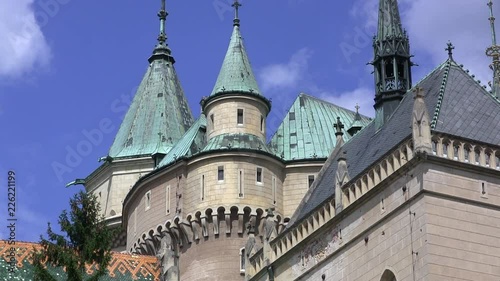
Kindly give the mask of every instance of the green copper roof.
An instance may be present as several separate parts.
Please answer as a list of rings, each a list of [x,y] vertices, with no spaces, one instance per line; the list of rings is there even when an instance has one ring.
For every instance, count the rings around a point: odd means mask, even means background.
[[[109,156],[113,158],[122,157],[130,157],[153,154],[157,152],[162,153],[167,153],[193,123],[193,118],[179,81],[172,63],[168,60],[163,58],[159,58],[152,61],[140,85],[132,103],[124,119],[112,145],[109,152]]]
[[[399,12],[398,4],[397,0],[380,0],[379,9],[378,27],[377,40],[386,40],[395,37],[403,37],[404,35]]]
[[[173,65],[175,61],[166,42],[165,21],[168,14],[165,9],[165,1],[163,0],[161,8],[158,14],[160,21],[160,33],[158,37],[158,42],[149,61],[150,65],[136,93],[132,103],[125,117],[110,149],[108,156],[112,158],[119,158],[145,156],[157,154],[167,154],[174,145],[193,123],[193,118],[180,83]]]
[[[184,135],[179,141],[169,152],[158,165],[158,169],[160,167],[166,166],[172,163],[181,158],[191,156],[199,152],[205,145],[206,116],[202,114],[198,119]]]
[[[297,98],[286,115],[283,121],[271,139],[269,146],[275,153],[286,161],[319,158],[327,158],[335,146],[336,142],[335,129],[333,125],[337,121],[337,117],[340,117],[341,122],[348,125],[353,123],[357,113],[302,93]],[[356,123],[364,128],[371,120],[367,117],[360,115],[360,120]],[[344,133],[344,141],[350,140],[350,134]]]
[[[235,24],[228,49],[221,69],[216,83],[211,95],[222,94],[226,92],[242,92],[259,95],[261,94],[254,75],[247,55],[245,49],[240,31],[239,24]]]

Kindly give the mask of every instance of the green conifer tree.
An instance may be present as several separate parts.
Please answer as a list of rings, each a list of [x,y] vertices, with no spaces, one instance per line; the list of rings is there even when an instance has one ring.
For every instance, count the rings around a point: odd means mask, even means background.
[[[46,266],[60,267],[64,268],[68,281],[97,281],[101,277],[107,274],[107,267],[112,259],[111,250],[112,240],[116,232],[107,228],[104,221],[104,217],[100,215],[100,207],[98,202],[96,196],[81,191],[74,196],[70,201],[70,212],[63,211],[59,217],[58,222],[61,228],[63,235],[54,233],[49,222],[47,232],[47,240],[42,235],[40,243],[43,249],[34,253],[33,258],[35,269],[34,276],[34,280],[49,281],[59,280],[49,273]],[[89,276],[86,272],[86,265],[92,266],[93,274]]]

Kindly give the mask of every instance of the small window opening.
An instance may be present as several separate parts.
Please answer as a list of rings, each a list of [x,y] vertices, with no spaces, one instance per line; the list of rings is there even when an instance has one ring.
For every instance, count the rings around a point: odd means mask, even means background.
[[[313,175],[309,175],[308,178],[308,187],[310,188],[312,185],[315,179],[315,176]]]
[[[224,166],[218,166],[218,178],[217,176],[218,181],[224,181]]]
[[[201,177],[201,200],[204,201],[205,197],[205,177],[203,174]]]
[[[238,125],[242,125],[243,123],[243,109],[238,109],[237,112],[237,123]]]
[[[214,114],[211,114],[210,117],[210,124],[212,129],[214,129]]]
[[[145,195],[145,209],[146,211],[150,209],[151,205],[151,191],[148,191]]]
[[[245,259],[246,258],[245,255],[245,248],[241,248],[240,251],[240,273],[245,273],[245,268],[246,264]]]
[[[256,171],[256,180],[258,183],[262,183],[262,168],[258,167]]]
[[[239,195],[238,193],[239,198],[242,198],[244,196],[243,191],[243,171],[240,170],[239,172],[238,181],[238,187]]]
[[[272,191],[273,203],[275,206],[276,202],[276,178],[274,175],[272,178]]]
[[[170,214],[170,186],[167,186],[166,189],[166,213],[167,215]]]
[[[261,116],[260,128],[261,132],[264,132],[264,120],[265,120],[263,116]]]

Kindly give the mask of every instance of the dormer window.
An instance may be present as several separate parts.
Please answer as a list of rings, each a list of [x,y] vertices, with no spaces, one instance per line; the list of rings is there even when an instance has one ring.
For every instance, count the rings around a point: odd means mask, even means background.
[[[244,116],[244,112],[243,109],[237,109],[237,124],[239,125],[243,125]]]

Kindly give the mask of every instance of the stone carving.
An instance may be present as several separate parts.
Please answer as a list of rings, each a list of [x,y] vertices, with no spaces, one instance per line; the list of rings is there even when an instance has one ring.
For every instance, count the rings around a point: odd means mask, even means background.
[[[431,134],[430,121],[425,102],[422,88],[416,88],[415,92],[415,99],[413,108],[412,119],[412,131],[413,143],[415,152],[424,152],[430,154],[432,153],[432,145]]]
[[[322,260],[328,255],[334,252],[338,247],[340,243],[340,234],[338,228],[334,228],[325,235],[312,242],[300,252],[298,257],[301,261],[296,265],[300,265],[300,268],[295,268],[293,269],[301,271],[312,266],[316,264]]]
[[[177,259],[175,248],[176,248],[175,243],[174,243],[170,234],[164,234],[160,242],[160,247],[156,255],[160,262],[161,268],[161,272],[160,281],[179,281],[179,271],[177,265],[176,259]]]
[[[337,213],[341,211],[343,209],[342,192],[342,186],[344,186],[350,179],[348,172],[347,163],[347,161],[345,157],[345,152],[344,151],[338,159],[338,165],[336,173],[335,190],[335,208]]]

